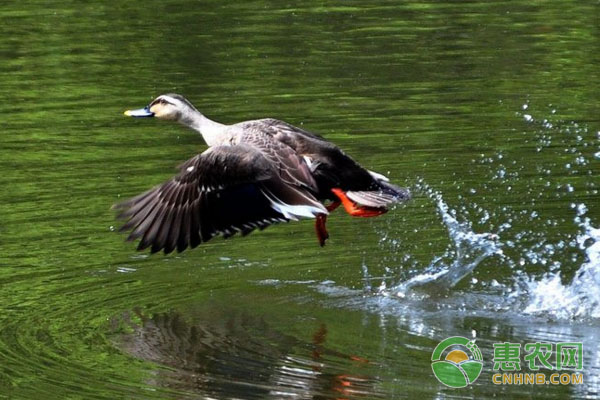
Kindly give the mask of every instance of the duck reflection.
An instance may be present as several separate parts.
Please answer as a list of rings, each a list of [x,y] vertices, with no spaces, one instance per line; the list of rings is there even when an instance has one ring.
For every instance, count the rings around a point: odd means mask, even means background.
[[[303,341],[274,329],[261,318],[246,313],[217,311],[213,309],[211,313],[187,319],[177,312],[148,315],[138,311],[125,314],[116,320],[117,325],[125,324],[130,326],[130,333],[120,335],[119,346],[133,356],[169,367],[157,370],[150,384],[173,389],[193,392],[220,399],[231,398],[255,399],[262,398],[323,399],[348,399],[381,397],[377,387],[379,382],[375,377],[363,374],[371,366],[369,361],[360,357],[326,349],[327,329],[325,323],[318,326],[312,336],[312,340]]]

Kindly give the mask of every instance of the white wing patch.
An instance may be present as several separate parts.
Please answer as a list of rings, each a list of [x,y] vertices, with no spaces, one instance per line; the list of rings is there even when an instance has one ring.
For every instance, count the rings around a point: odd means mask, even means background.
[[[369,174],[374,178],[377,180],[386,181],[384,182],[389,182],[389,178],[379,173],[369,170],[368,169]]]
[[[304,161],[305,161],[309,168],[313,167],[312,166],[312,160],[311,158],[307,156],[303,156]]]
[[[319,208],[309,205],[291,205],[283,202],[274,196],[273,194],[266,190],[261,191],[270,202],[272,208],[282,214],[286,218],[292,220],[297,221],[299,217],[311,218],[315,218],[319,214],[328,214],[327,210],[323,207]]]
[[[305,155],[303,158],[305,162],[311,171],[315,171],[316,169],[319,165],[320,164],[319,161],[317,161],[315,162],[312,158]]]

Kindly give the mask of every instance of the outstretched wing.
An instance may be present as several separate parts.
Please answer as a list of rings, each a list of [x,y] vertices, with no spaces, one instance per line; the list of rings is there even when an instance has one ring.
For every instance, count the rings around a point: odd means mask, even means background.
[[[240,231],[244,236],[257,228],[262,229],[274,223],[295,220],[301,217],[313,217],[319,213],[327,213],[324,207],[307,191],[290,185],[283,181],[271,162],[261,152],[245,143],[234,146],[215,146],[182,164],[180,173],[170,180],[142,194],[115,206],[121,212],[117,217],[128,220],[120,230],[125,231],[131,230],[128,240],[140,239],[138,250],[150,247],[153,253],[163,249],[166,254],[176,249],[180,252],[189,246],[193,248],[219,234],[227,238]]]

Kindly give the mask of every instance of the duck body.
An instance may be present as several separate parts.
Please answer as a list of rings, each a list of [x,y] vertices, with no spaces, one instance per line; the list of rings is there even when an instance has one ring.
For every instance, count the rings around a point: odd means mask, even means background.
[[[399,200],[406,200],[409,196],[408,191],[388,183],[388,179],[382,175],[367,170],[346,154],[336,145],[317,135],[277,119],[269,118],[242,122],[231,126],[253,137],[266,134],[270,139],[283,144],[292,149],[295,153],[303,158],[316,182],[317,188],[316,197],[320,200],[340,201],[338,197],[331,189],[338,188],[345,192],[365,192],[369,191],[387,193],[396,197],[396,201],[371,202],[371,206],[375,207],[388,205]],[[237,137],[245,138],[244,134]]]
[[[199,132],[210,148],[180,166],[180,173],[172,179],[140,195],[115,206],[120,211],[119,217],[127,220],[121,229],[131,231],[128,240],[140,239],[138,250],[150,247],[152,252],[162,251],[169,253],[195,247],[219,234],[227,238],[239,233],[245,235],[256,229],[263,229],[271,224],[306,218],[316,218],[315,228],[321,247],[329,236],[325,226],[327,215],[341,204],[353,216],[370,217],[385,213],[390,205],[407,200],[410,196],[408,190],[390,184],[385,176],[366,170],[334,144],[317,135],[276,119],[260,119],[225,125],[209,120],[180,95],[168,94],[158,97],[144,109],[127,111],[126,115],[137,117],[155,117],[179,122]]]

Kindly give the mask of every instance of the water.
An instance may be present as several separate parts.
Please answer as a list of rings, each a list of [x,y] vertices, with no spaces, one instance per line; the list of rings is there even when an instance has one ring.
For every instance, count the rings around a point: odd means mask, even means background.
[[[2,103],[0,226],[0,397],[21,398],[482,398],[490,397],[597,398],[600,390],[599,305],[600,151],[598,31],[598,3],[590,0],[571,4],[462,2],[287,3],[258,1],[235,3],[166,0],[154,5],[57,2],[24,1],[0,6],[0,79],[4,94]],[[171,177],[175,166],[205,148],[199,137],[176,125],[122,118],[123,109],[138,107],[164,91],[184,94],[209,116],[226,124],[270,115],[324,135],[365,165],[412,189],[415,199],[376,219],[352,219],[339,210],[329,220],[330,242],[319,248],[311,221],[276,226],[242,239],[212,241],[193,251],[167,256],[136,253],[132,244],[124,242],[109,206]],[[505,342],[584,342],[584,385],[498,386],[491,384],[493,343]],[[481,377],[467,389],[447,389],[432,376],[431,353],[439,341],[454,335],[475,338],[485,360]]]

